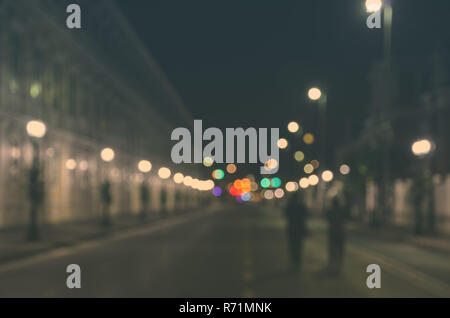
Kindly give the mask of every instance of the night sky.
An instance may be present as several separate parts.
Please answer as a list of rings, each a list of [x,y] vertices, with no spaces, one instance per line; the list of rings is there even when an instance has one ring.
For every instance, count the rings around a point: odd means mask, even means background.
[[[382,58],[383,46],[383,31],[367,29],[366,22],[368,15],[365,11],[364,0],[325,0],[295,1],[231,0],[223,1],[201,0],[116,0],[119,6],[130,21],[132,26],[166,74],[195,118],[204,120],[204,127],[284,127],[291,120],[298,120],[306,130],[315,131],[317,120],[317,109],[306,99],[306,90],[314,84],[326,88],[328,98],[328,125],[333,143],[345,142],[340,136],[345,129],[347,136],[357,135],[362,126],[370,101],[369,72],[374,63]],[[426,68],[434,51],[438,50],[448,57],[450,50],[450,0],[394,0],[393,49],[393,58],[399,77],[410,78],[417,71],[419,78],[428,76],[422,70]]]

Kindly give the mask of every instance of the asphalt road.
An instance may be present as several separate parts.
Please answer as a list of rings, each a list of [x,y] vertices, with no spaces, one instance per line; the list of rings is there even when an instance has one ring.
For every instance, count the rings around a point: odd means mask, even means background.
[[[299,273],[289,272],[283,220],[279,210],[249,206],[231,206],[224,210],[199,212],[165,220],[150,226],[118,234],[106,239],[84,243],[78,246],[54,251],[27,260],[0,266],[0,297],[450,297],[450,255],[422,249],[397,242],[380,241],[372,237],[350,237],[347,245],[344,271],[339,277],[330,277],[323,274],[322,270],[326,264],[326,249],[325,224],[316,219],[309,222],[310,234],[306,243],[304,265]],[[366,266],[373,263],[381,265],[382,289],[368,289],[366,285]],[[70,264],[78,264],[81,268],[82,289],[71,290],[66,287],[66,267]]]

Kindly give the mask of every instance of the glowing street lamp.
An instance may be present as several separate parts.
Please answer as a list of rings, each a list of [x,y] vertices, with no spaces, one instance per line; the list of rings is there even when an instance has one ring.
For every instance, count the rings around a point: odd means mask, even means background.
[[[329,170],[325,170],[322,174],[322,180],[326,182],[331,182],[333,180],[334,176],[334,174]]]
[[[46,131],[47,129],[45,123],[41,122],[43,121],[36,120],[32,120],[27,123],[26,128],[27,133],[30,137],[39,138],[39,139],[44,137],[46,135]]]
[[[309,185],[314,186],[318,185],[319,183],[319,179],[317,175],[312,175],[308,177],[308,179]]]
[[[277,144],[278,148],[282,149],[286,149],[288,146],[288,141],[284,138],[282,138],[278,140]]]
[[[101,154],[101,159],[105,162],[109,162],[113,161],[115,157],[115,153],[113,149],[109,148],[105,148],[101,151],[100,156]]]
[[[299,182],[299,186],[303,189],[304,189],[308,188],[310,184],[308,178],[307,178],[303,177],[305,178],[301,178]]]
[[[298,123],[293,121],[288,124],[288,131],[291,133],[297,133],[299,131],[300,127]]]
[[[167,167],[163,167],[159,169],[158,174],[161,179],[167,179],[171,176],[171,172],[170,169],[166,168]]]
[[[76,169],[77,165],[77,163],[75,159],[70,158],[70,159],[67,160],[65,164],[66,169],[72,171]]]
[[[186,186],[191,186],[193,182],[193,178],[190,176],[185,176],[183,179],[183,184]]]
[[[382,8],[383,4],[381,0],[366,0],[365,6],[368,13],[373,13],[378,11]]]
[[[141,160],[138,164],[138,170],[143,173],[147,173],[151,171],[152,167],[152,165],[150,161],[146,160]]]
[[[176,173],[173,178],[173,179],[176,184],[180,184],[183,183],[185,177],[184,176],[182,173]]]
[[[431,152],[433,147],[433,143],[430,140],[426,139],[422,139],[417,141],[416,141],[412,144],[411,149],[414,155],[420,157],[422,157],[427,155]]]
[[[310,88],[308,92],[308,96],[310,100],[315,101],[319,100],[322,96],[322,93],[320,89],[316,87],[312,87],[314,88]]]

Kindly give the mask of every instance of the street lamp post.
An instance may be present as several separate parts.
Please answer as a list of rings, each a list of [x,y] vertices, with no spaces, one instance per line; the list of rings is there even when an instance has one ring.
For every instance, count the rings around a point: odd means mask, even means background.
[[[32,165],[29,174],[29,192],[28,190],[30,206],[30,220],[28,232],[28,240],[35,241],[39,239],[38,222],[38,211],[44,199],[44,183],[41,176],[40,157],[40,153],[39,140],[43,138],[46,134],[46,125],[42,121],[32,120],[27,123],[26,128],[27,133],[31,138],[33,153]]]
[[[384,34],[383,40],[384,48],[384,57],[387,62],[390,63],[392,47],[392,32],[393,12],[392,7],[391,0],[384,0],[384,4],[382,0],[366,0],[365,5],[368,12],[373,13],[379,11],[383,9],[383,14],[384,24],[383,22]]]
[[[416,234],[422,234],[423,226],[422,199],[426,196],[428,205],[427,208],[427,223],[428,232],[431,234],[435,233],[436,226],[435,217],[434,186],[431,165],[431,155],[434,149],[434,143],[428,139],[421,139],[414,142],[411,147],[411,150],[414,155],[420,159],[423,159],[423,176],[416,181],[417,183],[414,188],[416,189],[414,194],[415,200],[414,204],[416,211]]]
[[[111,225],[110,216],[110,207],[112,202],[111,185],[109,178],[109,169],[108,164],[113,161],[115,157],[115,153],[113,149],[109,148],[105,148],[101,151],[100,156],[102,160],[106,165],[103,179],[101,186],[101,196],[103,205],[102,210],[102,225],[106,227]]]
[[[163,182],[162,185],[160,196],[160,203],[161,213],[162,217],[167,217],[168,215],[167,205],[168,201],[168,195],[166,186],[164,181],[170,178],[171,174],[172,174],[169,168],[165,167],[163,167],[158,170],[158,175]]]
[[[319,109],[319,129],[321,149],[320,148],[321,163],[326,167],[326,147],[327,133],[326,128],[327,106],[327,95],[318,88],[314,87],[308,90],[308,96],[311,101],[317,102]]]
[[[326,167],[327,159],[326,161],[327,155],[326,151],[327,135],[326,123],[327,113],[327,94],[320,89],[321,88],[313,87],[308,90],[308,97],[312,102],[317,102],[319,109],[319,132],[320,154],[320,162],[323,167]],[[319,187],[320,191],[321,199],[322,203],[321,208],[321,212],[323,212],[325,207],[325,203],[326,183],[321,183]]]
[[[392,32],[393,12],[391,2],[390,0],[386,0],[384,4],[383,10],[384,18],[384,54],[386,61],[390,64],[392,48]]]
[[[144,177],[142,181],[140,189],[141,209],[141,217],[142,221],[145,221],[147,217],[148,206],[150,200],[149,189],[146,178],[145,179],[146,174],[150,172],[152,168],[152,165],[150,161],[146,160],[141,160],[138,164],[138,170],[142,173]]]
[[[392,71],[392,34],[393,12],[391,0],[366,0],[365,4],[368,12],[381,12],[383,9],[383,32],[383,63],[378,66],[383,74],[383,78],[380,80],[382,89],[380,94],[385,95],[387,99],[382,106],[386,109],[393,105],[392,95],[394,95],[393,88],[395,86],[390,84],[394,79]],[[378,212],[373,215],[373,224],[378,225],[380,221],[384,221],[385,218],[391,210],[389,197],[391,196],[390,163],[390,156],[388,148],[390,144],[389,134],[385,133],[387,139],[383,140],[384,144],[381,149],[382,176],[379,182],[379,208],[375,210]],[[390,124],[390,120],[386,117],[382,110],[378,115],[378,122],[386,122],[386,128]],[[379,91],[381,90],[377,87]]]

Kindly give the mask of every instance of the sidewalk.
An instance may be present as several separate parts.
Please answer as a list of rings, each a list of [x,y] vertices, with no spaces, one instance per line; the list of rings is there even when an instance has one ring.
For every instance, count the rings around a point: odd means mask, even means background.
[[[142,221],[139,215],[123,214],[113,217],[111,221],[113,223],[108,227],[102,226],[101,221],[97,219],[58,224],[43,224],[39,226],[40,240],[34,242],[30,242],[26,240],[27,229],[26,225],[0,230],[0,264],[32,256],[54,249],[63,247],[72,246],[85,241],[94,240],[107,237],[114,233],[146,226],[157,223],[162,220],[167,219],[158,213],[149,213],[147,220]],[[191,212],[190,210],[169,215],[168,219]]]

